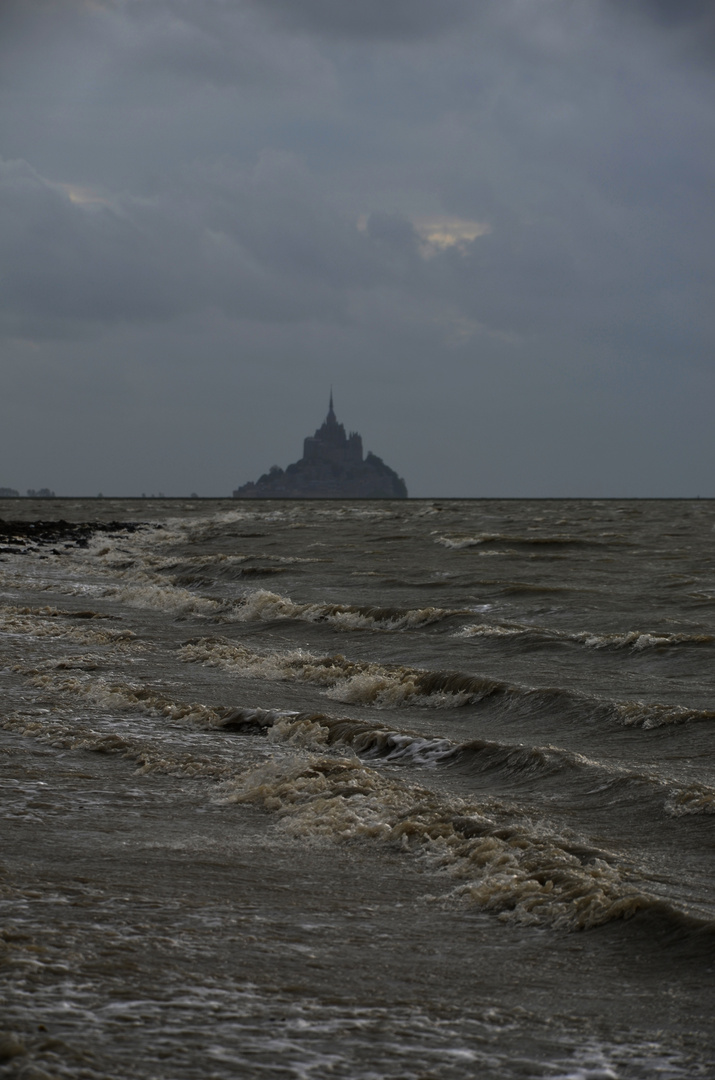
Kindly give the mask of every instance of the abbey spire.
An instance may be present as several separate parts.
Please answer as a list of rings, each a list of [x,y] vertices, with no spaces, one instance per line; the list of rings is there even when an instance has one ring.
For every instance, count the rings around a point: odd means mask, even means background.
[[[305,438],[302,458],[283,470],[276,466],[254,483],[245,484],[232,492],[235,498],[406,498],[407,490],[403,480],[379,458],[370,453],[363,459],[362,437],[356,432],[346,433],[344,425],[338,421],[334,409],[333,391],[331,386],[327,418],[313,435]]]

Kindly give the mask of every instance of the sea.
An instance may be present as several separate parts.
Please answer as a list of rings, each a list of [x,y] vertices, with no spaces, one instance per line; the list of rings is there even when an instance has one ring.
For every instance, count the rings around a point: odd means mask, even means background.
[[[233,1077],[389,1080],[654,1080],[715,1077],[715,502],[706,500],[25,500],[0,501],[0,627],[2,652],[0,894],[0,1076],[28,1080],[226,1080]]]

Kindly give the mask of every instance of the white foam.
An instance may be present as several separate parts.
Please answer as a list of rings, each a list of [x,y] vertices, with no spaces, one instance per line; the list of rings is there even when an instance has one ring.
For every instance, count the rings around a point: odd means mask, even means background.
[[[430,607],[420,609],[400,610],[372,608],[361,609],[352,606],[322,603],[295,603],[288,597],[266,590],[257,590],[246,595],[231,617],[244,622],[258,621],[295,620],[310,622],[324,622],[342,629],[388,629],[393,630],[423,626],[441,620],[455,613],[450,610]]]
[[[573,767],[603,776],[605,791],[614,779],[631,780],[640,785],[648,785],[664,798],[664,811],[672,817],[715,813],[715,789],[695,784],[685,787],[675,779],[632,770],[611,762],[605,763],[575,752],[549,745],[543,746],[491,743],[455,743],[447,739],[422,736],[414,732],[388,730],[372,724],[346,718],[282,713],[279,721],[268,732],[272,742],[284,741],[315,751],[323,751],[327,745],[337,745],[365,760],[382,763],[401,762],[420,767],[434,768],[454,761],[462,753],[485,753],[489,762],[497,760],[507,771],[537,768],[543,763],[547,768]]]
[[[450,893],[497,912],[501,919],[573,929],[597,925],[634,913],[646,900],[627,885],[617,867],[595,857],[585,865],[555,836],[517,819],[508,825],[494,817],[495,804],[474,804],[389,778],[354,759],[314,758],[262,765],[226,785],[226,801],[259,803],[280,816],[284,830],[297,837],[321,836],[337,841],[363,839],[390,844],[425,857],[456,880]],[[472,824],[471,833],[460,824],[463,820]]]
[[[447,760],[453,759],[455,752],[455,745],[446,739],[428,738],[423,738],[395,732],[389,732],[385,740],[387,751],[381,750],[381,757],[385,762],[406,761],[419,766],[435,767]],[[359,750],[359,737],[354,741]],[[371,753],[367,752],[364,756],[369,759]]]
[[[710,720],[715,719],[715,710],[696,710],[685,706],[637,701],[615,702],[613,707],[621,723],[630,727],[640,727],[644,730],[649,730],[660,727],[685,723],[692,721]]]
[[[481,545],[486,542],[502,539],[503,538],[495,534],[482,534],[475,536],[458,536],[454,537],[446,536],[440,536],[436,538],[435,543],[452,550],[459,550]]]
[[[417,705],[435,708],[451,708],[463,705],[475,698],[477,692],[424,692],[417,683],[422,672],[415,669],[396,667],[391,669],[378,664],[347,660],[343,655],[320,657],[303,650],[257,653],[240,644],[221,639],[203,638],[182,646],[179,656],[186,662],[197,662],[247,676],[284,681],[305,681],[321,687],[325,695],[335,701],[384,707],[398,705]]]
[[[218,615],[227,608],[224,601],[198,596],[185,588],[147,583],[122,586],[107,589],[103,595],[135,608],[154,609],[177,615],[177,614],[210,617]]]
[[[463,626],[454,636],[468,638],[478,637],[511,638],[531,638],[548,642],[571,642],[595,649],[629,649],[635,652],[653,648],[660,648],[692,644],[696,645],[713,642],[715,638],[711,635],[701,634],[659,634],[637,630],[608,633],[580,632],[574,633],[537,625],[514,623],[482,623]]]
[[[75,643],[89,645],[110,645],[121,648],[143,648],[142,644],[136,640],[136,634],[128,629],[97,628],[93,625],[77,625],[76,621],[68,622],[72,617],[72,612],[64,612],[52,607],[35,608],[12,606],[5,606],[0,611],[0,634],[8,636],[28,636],[36,638],[50,638],[67,640]]]
[[[715,814],[715,789],[696,784],[683,788],[678,788],[672,792],[665,805],[666,810],[671,816],[676,817],[705,814]]]

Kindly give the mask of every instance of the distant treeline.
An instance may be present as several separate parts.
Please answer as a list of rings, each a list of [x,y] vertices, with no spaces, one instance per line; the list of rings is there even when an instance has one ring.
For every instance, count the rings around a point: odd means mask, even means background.
[[[32,489],[28,489],[26,493],[27,497],[36,498],[54,498],[56,493],[48,488],[42,488],[38,490]],[[21,497],[18,490],[8,487],[0,487],[0,498],[5,497]]]

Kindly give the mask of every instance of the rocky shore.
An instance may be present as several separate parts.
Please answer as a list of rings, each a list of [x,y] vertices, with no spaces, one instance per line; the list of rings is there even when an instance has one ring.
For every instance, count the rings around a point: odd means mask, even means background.
[[[61,544],[65,546],[86,547],[92,536],[97,533],[134,532],[143,526],[137,523],[115,521],[109,522],[92,522],[72,523],[62,519],[53,521],[34,521],[4,520],[0,519],[0,553],[4,552],[16,554],[31,553],[43,546]]]

